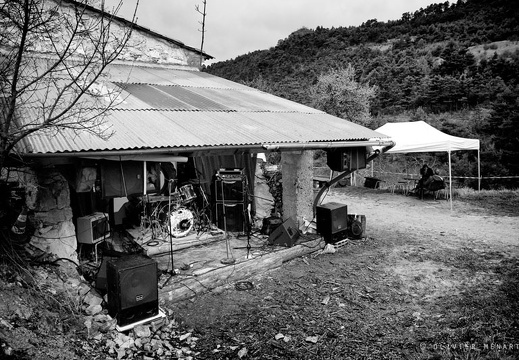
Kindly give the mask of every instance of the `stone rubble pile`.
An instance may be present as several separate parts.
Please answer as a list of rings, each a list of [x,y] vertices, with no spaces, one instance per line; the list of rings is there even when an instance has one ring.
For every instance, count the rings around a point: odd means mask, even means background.
[[[174,320],[172,310],[160,307],[165,316],[146,324],[138,325],[131,329],[120,333],[116,327],[117,321],[109,315],[105,306],[107,302],[106,294],[104,298],[80,276],[66,275],[60,272],[47,271],[44,267],[23,271],[19,279],[20,286],[29,286],[60,300],[63,306],[68,306],[82,316],[88,339],[82,344],[84,352],[89,353],[101,351],[107,355],[106,360],[125,359],[193,359],[198,354],[195,350],[198,338],[192,335],[192,331],[182,331],[179,323]],[[29,313],[24,317],[30,317]]]

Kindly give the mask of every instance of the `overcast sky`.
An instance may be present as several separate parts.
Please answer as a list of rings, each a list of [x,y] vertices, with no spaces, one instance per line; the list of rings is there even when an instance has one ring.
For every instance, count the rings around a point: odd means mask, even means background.
[[[212,62],[223,61],[257,50],[263,50],[275,46],[280,39],[284,39],[293,32],[303,27],[314,29],[318,26],[327,28],[357,26],[370,19],[381,21],[398,20],[404,12],[413,12],[434,3],[444,2],[429,0],[254,0],[207,0],[206,9],[206,27],[204,51],[215,58]],[[138,24],[195,48],[200,48],[202,15],[194,9],[198,5],[201,11],[203,7],[202,0],[140,0],[137,14]],[[123,6],[118,15],[130,19],[136,0],[124,0]],[[113,7],[119,0],[106,0],[107,8]]]

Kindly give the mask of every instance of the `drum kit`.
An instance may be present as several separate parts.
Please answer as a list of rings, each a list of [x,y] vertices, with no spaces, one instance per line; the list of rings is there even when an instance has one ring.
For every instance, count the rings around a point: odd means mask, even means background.
[[[196,203],[197,195],[192,184],[187,184],[180,187],[178,191],[172,192],[168,195],[154,196],[148,196],[148,202],[152,204],[156,204],[150,213],[150,218],[148,222],[151,226],[153,232],[152,236],[156,238],[166,236],[169,234],[173,237],[178,238],[187,236],[193,228],[200,215],[197,209]],[[201,193],[204,190],[200,189]]]

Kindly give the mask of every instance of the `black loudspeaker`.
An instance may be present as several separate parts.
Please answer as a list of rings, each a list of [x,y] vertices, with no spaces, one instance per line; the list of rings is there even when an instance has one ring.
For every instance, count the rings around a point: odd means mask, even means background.
[[[324,239],[328,243],[334,243],[347,237],[348,223],[348,218],[347,205],[335,202],[329,202],[331,203],[322,204],[316,207],[316,230]]]
[[[366,216],[364,215],[348,215],[348,230],[347,232],[348,238],[355,239],[361,239],[365,237],[366,227]]]
[[[246,187],[245,189],[246,184],[241,177],[234,179],[216,179],[213,184],[213,189],[212,191],[215,196],[215,201],[234,202],[245,202]]]
[[[116,319],[119,326],[124,326],[130,324],[158,315],[158,290],[157,263],[148,257],[143,255],[130,255],[113,260],[107,261],[107,279],[108,301],[108,309],[109,315]]]
[[[331,170],[338,171],[343,171],[355,169],[361,169],[366,167],[366,147],[354,147],[352,148],[339,148],[327,150],[327,164]]]
[[[282,246],[291,247],[295,244],[300,235],[299,231],[293,219],[289,218],[280,225],[275,228],[270,235],[267,242],[271,245],[278,245]]]
[[[143,162],[133,161],[103,161],[101,165],[101,187],[103,198],[122,197],[134,194],[143,194],[144,190],[144,166]]]
[[[216,223],[218,228],[231,232],[246,233],[245,225],[244,209],[244,203],[216,203]],[[225,217],[224,214],[224,209],[225,211]]]
[[[111,260],[117,259],[118,257],[107,256],[103,256],[101,264],[96,276],[95,283],[95,288],[101,291],[107,291],[107,262]]]

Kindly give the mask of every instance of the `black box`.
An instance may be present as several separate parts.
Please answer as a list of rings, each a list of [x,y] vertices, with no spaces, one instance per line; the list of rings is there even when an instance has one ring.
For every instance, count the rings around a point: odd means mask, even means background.
[[[275,228],[273,232],[269,235],[268,243],[271,245],[278,245],[282,246],[291,247],[295,244],[300,235],[299,231],[293,219],[289,218],[282,223],[282,224]]]
[[[325,242],[330,243],[335,242],[344,238],[347,236],[348,224],[348,218],[347,205],[335,202],[318,205],[316,208],[316,231],[324,238]]]
[[[217,203],[216,206],[215,217],[216,215],[216,224],[218,228],[227,231],[232,232],[245,233],[246,231],[245,217],[244,213],[245,209],[244,203]]]
[[[354,147],[352,148],[339,148],[335,149],[327,150],[327,164],[331,170],[342,172],[342,171],[359,169],[366,168],[366,147]]]
[[[226,203],[231,202],[244,202],[246,197],[246,184],[243,178],[238,178],[236,179],[216,179],[213,184],[213,188],[212,192],[215,196],[214,201],[221,201]]]
[[[159,310],[158,303],[158,265],[155,261],[144,255],[129,255],[113,260],[108,260],[107,265],[108,310],[110,316],[116,318],[118,326],[124,326],[130,324],[158,315]]]

